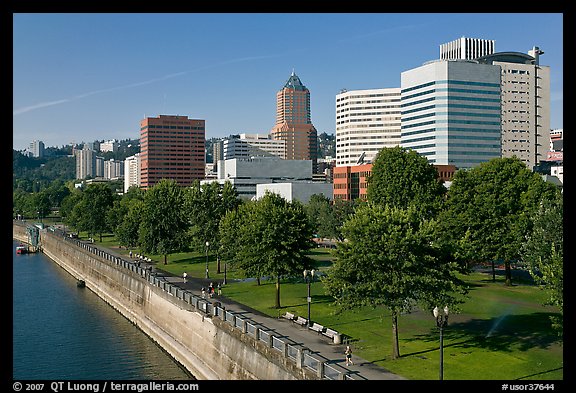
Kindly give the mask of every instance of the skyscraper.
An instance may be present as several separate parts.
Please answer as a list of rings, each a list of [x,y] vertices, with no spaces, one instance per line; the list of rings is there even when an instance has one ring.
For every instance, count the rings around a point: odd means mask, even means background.
[[[459,168],[472,168],[482,163],[501,156],[501,114],[500,67],[479,63],[473,60],[435,60],[401,74],[401,85],[402,93],[401,146],[415,150],[434,165],[453,165]]]
[[[312,160],[314,173],[316,171],[317,157],[317,132],[311,121],[310,100],[310,91],[304,86],[299,78],[293,71],[291,75],[281,90],[277,92],[276,124],[270,132],[272,139],[283,140],[286,142],[286,159],[293,160]]]
[[[205,175],[205,120],[190,119],[186,116],[159,115],[159,117],[143,119],[140,124],[141,168],[141,188],[146,189],[153,186],[163,179],[175,180],[180,186],[190,186],[194,180],[204,179]]]

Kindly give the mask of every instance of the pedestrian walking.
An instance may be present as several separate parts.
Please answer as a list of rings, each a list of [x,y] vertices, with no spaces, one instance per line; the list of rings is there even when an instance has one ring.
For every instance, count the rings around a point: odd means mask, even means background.
[[[354,362],[352,360],[352,351],[349,345],[347,345],[345,350],[346,362],[346,366],[353,365],[354,365]]]
[[[187,274],[185,271],[183,274],[183,282],[186,283],[187,281]]]
[[[130,249],[129,254],[130,259],[132,259],[133,253],[132,255],[132,251]]]
[[[201,290],[202,294],[202,298],[205,298],[205,291],[206,291],[204,287],[203,286]]]
[[[222,293],[222,288],[220,283],[217,284],[218,295],[219,297]]]

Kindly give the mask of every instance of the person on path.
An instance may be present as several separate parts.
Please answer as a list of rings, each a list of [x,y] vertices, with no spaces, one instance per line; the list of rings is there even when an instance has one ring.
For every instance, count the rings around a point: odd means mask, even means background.
[[[354,362],[352,360],[352,351],[349,345],[347,345],[345,350],[346,362],[346,366],[353,365],[354,365]]]
[[[186,283],[187,281],[187,274],[185,271],[183,274],[183,282]]]

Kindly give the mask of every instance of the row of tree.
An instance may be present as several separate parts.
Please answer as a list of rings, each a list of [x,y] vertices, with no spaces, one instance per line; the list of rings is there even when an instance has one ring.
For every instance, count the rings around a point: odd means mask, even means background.
[[[105,185],[91,185],[81,190],[75,189],[62,200],[60,209],[66,223],[74,229],[101,235],[111,230],[123,246],[140,249],[143,253],[164,255],[164,264],[171,253],[207,247],[217,256],[219,271],[221,258],[247,277],[268,277],[276,281],[276,307],[281,308],[280,284],[283,279],[301,275],[302,271],[313,266],[306,254],[314,244],[311,240],[315,234],[340,240],[335,255],[335,262],[322,279],[327,292],[341,310],[366,305],[386,307],[392,317],[393,358],[400,356],[398,345],[398,316],[415,308],[428,309],[445,305],[456,311],[466,299],[467,287],[459,277],[467,273],[474,264],[501,261],[506,267],[506,284],[511,285],[511,267],[513,263],[527,262],[535,278],[550,290],[550,303],[563,309],[562,228],[563,205],[561,192],[555,186],[545,182],[516,158],[495,159],[468,170],[458,170],[449,189],[440,182],[435,168],[414,151],[397,147],[382,149],[373,163],[366,201],[350,203],[314,196],[306,206],[297,201],[289,202],[275,194],[267,194],[258,201],[241,201],[232,185],[213,183],[182,188],[173,180],[164,180],[146,191],[133,187],[120,199]],[[561,319],[556,321],[561,330]]]

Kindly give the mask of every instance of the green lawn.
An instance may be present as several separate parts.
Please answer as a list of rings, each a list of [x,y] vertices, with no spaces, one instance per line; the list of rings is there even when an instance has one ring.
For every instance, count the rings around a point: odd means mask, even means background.
[[[457,313],[453,313],[444,332],[444,380],[563,380],[563,342],[551,328],[549,317],[557,312],[555,308],[542,305],[546,294],[535,286],[521,283],[507,288],[499,275],[493,283],[491,273],[474,273],[464,278],[472,287],[468,299]],[[329,296],[325,294],[322,282],[317,278],[311,285],[311,319],[344,334],[353,346],[356,354],[409,379],[434,380],[438,378],[439,364],[439,333],[430,310],[416,311],[400,317],[398,323],[401,358],[391,360],[392,328],[390,314],[384,309],[364,308],[337,314]],[[307,318],[307,288],[302,276],[281,282],[281,309],[274,309],[275,283],[264,279],[259,286],[255,280],[241,280],[236,271],[227,268],[228,285],[223,288],[224,295],[274,317],[288,311]],[[204,277],[206,258],[204,253],[181,253],[169,255],[167,266],[163,264],[163,256],[149,255],[157,264],[157,268],[178,275],[185,271],[192,277]],[[330,249],[314,249],[311,254],[319,272],[325,272],[331,265]],[[214,255],[209,255],[209,270],[211,279],[222,282],[224,265],[221,265],[221,273],[216,273],[216,261]],[[116,247],[113,238],[106,237],[103,246]],[[115,250],[128,255],[128,250]]]

